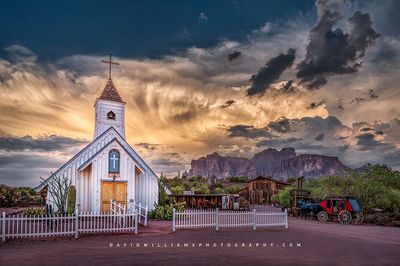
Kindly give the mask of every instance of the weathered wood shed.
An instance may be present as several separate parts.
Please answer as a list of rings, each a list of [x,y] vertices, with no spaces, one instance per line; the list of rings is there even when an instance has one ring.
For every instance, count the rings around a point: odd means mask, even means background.
[[[266,177],[260,176],[256,178],[248,181],[247,182],[247,186],[239,191],[239,195],[249,200],[250,204],[272,204],[272,196],[290,184],[282,181],[275,180],[271,177]]]

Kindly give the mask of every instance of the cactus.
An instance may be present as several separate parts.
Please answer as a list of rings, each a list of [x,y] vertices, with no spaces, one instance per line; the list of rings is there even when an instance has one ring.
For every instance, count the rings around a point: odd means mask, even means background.
[[[75,186],[70,186],[69,190],[68,191],[67,208],[67,213],[72,214],[74,213],[76,200],[76,190]]]

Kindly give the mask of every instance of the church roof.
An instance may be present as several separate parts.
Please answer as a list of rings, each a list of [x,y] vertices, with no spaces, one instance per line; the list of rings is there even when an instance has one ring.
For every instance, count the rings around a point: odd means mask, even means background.
[[[110,77],[105,87],[102,92],[101,97],[100,95],[99,99],[118,102],[124,103],[112,81]]]

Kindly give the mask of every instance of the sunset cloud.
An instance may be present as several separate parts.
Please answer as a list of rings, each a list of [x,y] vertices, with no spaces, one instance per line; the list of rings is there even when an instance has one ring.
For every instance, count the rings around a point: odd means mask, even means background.
[[[294,147],[300,153],[315,153],[337,156],[347,165],[358,167],[367,162],[385,162],[394,167],[400,167],[399,155],[400,143],[399,133],[400,127],[399,89],[400,79],[398,73],[400,46],[398,36],[383,29],[384,19],[372,8],[373,4],[351,7],[342,17],[351,18],[350,35],[344,32],[344,44],[355,48],[355,53],[339,62],[334,69],[339,69],[362,58],[362,64],[355,66],[356,71],[330,71],[297,75],[299,70],[304,70],[318,63],[329,63],[322,58],[344,54],[311,49],[322,40],[309,37],[319,24],[300,15],[282,23],[269,22],[250,33],[242,41],[223,39],[217,45],[207,48],[193,47],[157,58],[114,57],[120,65],[113,68],[113,81],[126,105],[126,122],[127,140],[158,174],[162,172],[169,176],[188,169],[192,159],[217,151],[222,154],[249,156],[265,148]],[[53,171],[93,138],[94,118],[94,103],[107,82],[107,67],[100,63],[102,56],[77,54],[46,61],[28,47],[17,45],[2,47],[4,54],[0,59],[0,158],[0,176],[17,176],[31,185],[37,184],[40,176]],[[316,77],[327,78],[320,90],[309,90],[302,80],[317,81]],[[372,22],[373,32],[370,24],[354,33],[354,26]],[[25,162],[27,166],[36,164],[29,173],[23,172]],[[343,18],[335,18],[334,22],[342,27]],[[12,178],[7,177],[6,182],[13,183]],[[332,25],[327,31],[333,31]],[[38,157],[34,161],[30,156]]]

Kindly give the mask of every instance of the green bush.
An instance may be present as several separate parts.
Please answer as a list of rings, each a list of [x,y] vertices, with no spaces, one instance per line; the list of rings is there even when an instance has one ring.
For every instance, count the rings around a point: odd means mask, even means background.
[[[241,187],[237,186],[229,186],[224,188],[225,193],[230,194],[234,194],[240,191]]]
[[[215,190],[215,194],[223,194],[224,193],[224,189],[219,187],[216,187]]]
[[[18,191],[18,188],[6,186],[7,185],[0,185],[0,207],[14,207],[18,205],[18,201],[19,203],[21,198],[21,193],[19,189]]]
[[[183,194],[184,190],[185,190],[184,186],[178,185],[170,188],[171,193],[176,195],[177,194]]]
[[[173,211],[174,207],[177,211],[181,211],[184,210],[185,204],[186,203],[169,203],[171,204],[160,205],[156,205],[156,208],[148,214],[150,219],[165,220],[172,220]]]
[[[44,216],[45,212],[43,208],[29,208],[24,211],[24,213],[25,215],[33,217],[31,216]]]
[[[289,208],[290,206],[290,190],[294,189],[292,188],[294,187],[286,187],[286,188],[276,194],[272,196],[272,201],[274,201],[279,203],[283,205],[284,207]]]
[[[67,207],[67,213],[69,214],[73,214],[75,210],[76,202],[76,190],[75,186],[70,186],[69,190],[68,190]]]
[[[191,186],[191,191],[195,192],[193,193],[204,194],[208,194],[210,193],[210,189],[209,189],[207,184],[205,183],[198,182],[194,182],[192,188]]]
[[[241,176],[239,177],[232,177],[228,178],[229,182],[235,182],[242,183],[247,182],[248,178],[245,176]]]

